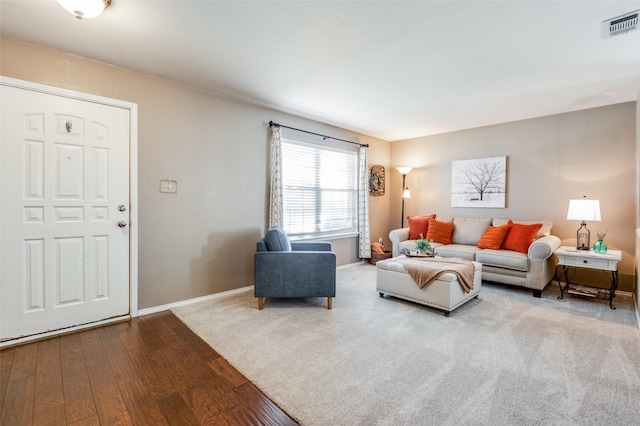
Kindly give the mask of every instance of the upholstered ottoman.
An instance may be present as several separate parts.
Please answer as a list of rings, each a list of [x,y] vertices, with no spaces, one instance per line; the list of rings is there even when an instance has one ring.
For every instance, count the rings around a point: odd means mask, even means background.
[[[456,274],[451,272],[443,273],[421,289],[398,260],[405,256],[398,257],[377,262],[376,288],[382,298],[385,294],[443,310],[445,316],[449,316],[450,312],[470,300],[478,296],[481,289],[482,264],[474,261],[475,271],[473,281],[473,288],[469,293],[465,292],[459,282]]]

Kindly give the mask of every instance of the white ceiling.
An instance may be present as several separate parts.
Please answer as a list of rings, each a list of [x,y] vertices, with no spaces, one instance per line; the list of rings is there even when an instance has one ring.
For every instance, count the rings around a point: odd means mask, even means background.
[[[397,140],[636,100],[640,81],[640,29],[607,39],[602,36],[602,21],[640,8],[640,1],[245,1],[187,1],[115,0],[100,18],[78,21],[54,1],[0,0],[0,29],[2,34],[172,80],[388,140]]]

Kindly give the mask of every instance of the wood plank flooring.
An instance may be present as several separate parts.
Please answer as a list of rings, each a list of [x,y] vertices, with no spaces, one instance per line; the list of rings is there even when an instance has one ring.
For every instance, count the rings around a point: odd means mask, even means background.
[[[78,332],[0,350],[0,424],[4,426],[47,425],[297,425],[294,421],[234,368],[171,313],[167,311],[133,319],[129,321]]]

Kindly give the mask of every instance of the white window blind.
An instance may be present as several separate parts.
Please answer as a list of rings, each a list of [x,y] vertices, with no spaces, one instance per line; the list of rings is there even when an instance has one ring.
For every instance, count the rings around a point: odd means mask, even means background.
[[[358,152],[350,149],[302,142],[289,139],[282,139],[283,220],[283,228],[288,235],[299,237],[325,237],[357,233]]]

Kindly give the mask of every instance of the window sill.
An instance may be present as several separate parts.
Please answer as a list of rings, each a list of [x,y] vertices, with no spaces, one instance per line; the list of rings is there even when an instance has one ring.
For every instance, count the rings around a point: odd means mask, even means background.
[[[313,240],[318,241],[328,241],[342,239],[358,237],[359,234],[356,232],[348,232],[350,233],[345,233],[326,235],[314,235],[295,237],[297,236],[291,236],[290,239],[292,241],[309,241]]]

